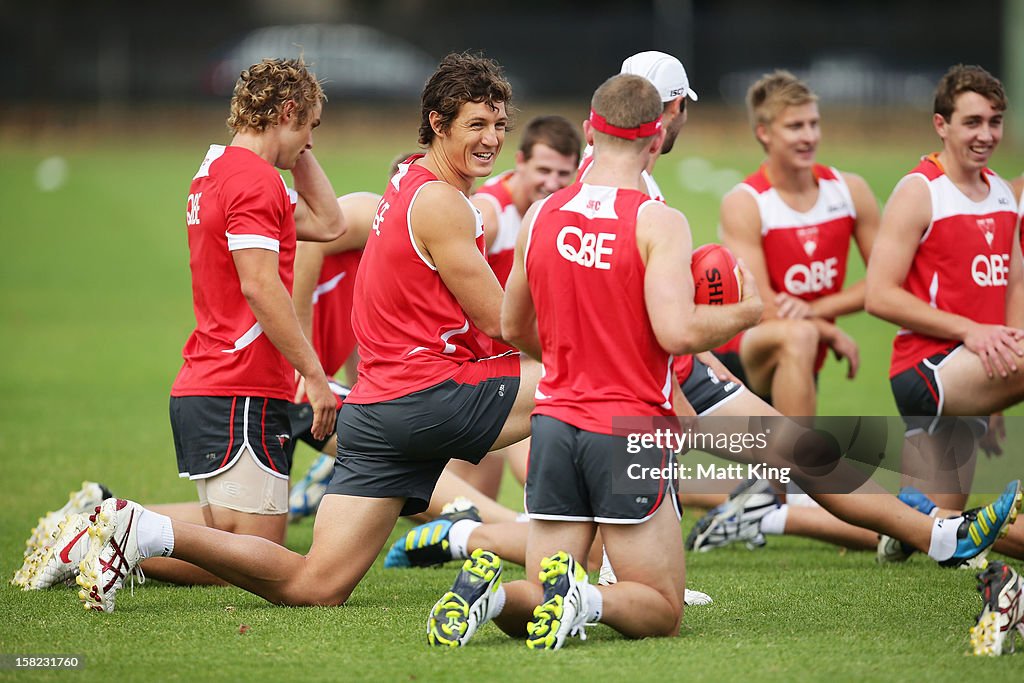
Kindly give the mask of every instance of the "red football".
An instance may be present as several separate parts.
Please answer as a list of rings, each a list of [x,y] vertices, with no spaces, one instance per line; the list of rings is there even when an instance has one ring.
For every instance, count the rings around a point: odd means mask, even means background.
[[[742,277],[735,258],[727,248],[718,244],[712,243],[701,246],[692,253],[691,268],[695,287],[694,300],[696,304],[722,305],[740,302],[742,290]]]

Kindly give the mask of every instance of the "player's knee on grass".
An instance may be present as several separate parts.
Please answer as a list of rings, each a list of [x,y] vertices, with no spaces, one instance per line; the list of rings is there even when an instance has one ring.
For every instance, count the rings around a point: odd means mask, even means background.
[[[312,606],[325,606],[330,607],[343,605],[351,595],[352,587],[344,586],[332,586],[326,582],[297,579],[289,582],[287,586],[283,587],[276,603],[283,606],[305,607]]]

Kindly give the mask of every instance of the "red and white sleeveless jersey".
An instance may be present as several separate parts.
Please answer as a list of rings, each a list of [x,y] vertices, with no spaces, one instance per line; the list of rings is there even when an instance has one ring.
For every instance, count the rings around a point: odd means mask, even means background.
[[[424,155],[415,155],[401,164],[388,183],[367,241],[356,278],[352,322],[360,352],[359,377],[346,402],[362,404],[391,400],[440,383],[454,376],[464,364],[490,355],[491,340],[472,324],[454,296],[446,287],[436,269],[418,249],[414,241],[410,219],[413,204],[420,190],[427,184],[440,181],[427,169],[413,163]],[[463,197],[476,217],[476,240],[482,256],[484,249],[484,236],[479,212]]]
[[[543,358],[543,375],[537,388],[535,414],[548,415],[585,430],[612,435],[614,416],[668,416],[673,414],[670,396],[672,357],[659,346],[649,321],[644,295],[645,268],[636,244],[636,216],[651,199],[639,191],[577,183],[544,199],[530,228],[525,263],[527,280],[535,305]]]
[[[763,167],[736,186],[753,196],[759,208],[763,246],[771,288],[777,292],[785,292],[808,302],[840,291],[844,284],[849,247],[856,223],[856,211],[848,186],[840,173],[833,168],[815,164],[813,171],[818,183],[818,199],[810,211],[802,212],[790,207],[771,184]]]
[[[904,289],[934,308],[963,316],[981,324],[1005,324],[1007,287],[1011,252],[1018,217],[1013,193],[1009,185],[990,169],[984,169],[981,173],[991,189],[985,199],[975,202],[962,193],[944,172],[935,154],[923,159],[896,187],[912,178],[927,181],[931,199],[932,222],[922,236],[903,285]],[[899,331],[894,341],[890,376],[894,376],[932,355],[948,350],[960,342],[936,338],[903,329]]]
[[[363,250],[355,250],[325,256],[316,287],[313,293],[313,346],[328,377],[335,375],[355,349],[356,343],[351,321],[355,280]]]
[[[493,203],[495,212],[498,218],[496,237],[491,246],[487,248],[486,257],[500,284],[504,287],[513,265],[516,241],[521,225],[522,217],[515,205],[507,185],[508,180],[514,171],[510,170],[490,179],[477,190],[475,195],[480,196]]]
[[[735,187],[750,194],[756,201],[760,213],[762,244],[771,288],[809,302],[841,291],[844,284],[850,243],[856,224],[856,209],[846,181],[837,169],[817,164],[812,168],[818,187],[818,198],[813,207],[805,212],[795,210],[787,204],[771,183],[763,166]],[[738,352],[742,333],[717,350]],[[815,363],[815,371],[820,370],[827,354],[827,345],[821,344]]]
[[[171,396],[254,396],[292,400],[295,391],[294,370],[262,330],[244,296],[231,251],[254,248],[278,252],[278,274],[289,292],[292,285],[296,232],[294,218],[294,196],[272,165],[249,150],[235,146],[212,145],[191,184],[185,208],[196,327],[183,348],[184,363],[172,387]]]

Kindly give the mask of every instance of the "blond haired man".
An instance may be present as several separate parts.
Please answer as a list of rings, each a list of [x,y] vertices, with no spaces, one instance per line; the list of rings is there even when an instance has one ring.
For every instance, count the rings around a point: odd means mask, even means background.
[[[863,178],[816,163],[816,155],[821,136],[817,97],[808,85],[788,72],[776,71],[761,78],[748,89],[747,106],[753,133],[767,155],[761,167],[724,197],[721,206],[721,234],[724,243],[746,262],[765,291],[765,320],[717,350],[726,365],[757,393],[768,398],[781,413],[792,416],[816,415],[816,376],[829,349],[849,363],[848,378],[854,378],[859,364],[858,348],[853,339],[834,324],[835,318],[863,309],[864,282],[844,288],[848,248],[852,237],[866,263],[878,225],[878,205]]]

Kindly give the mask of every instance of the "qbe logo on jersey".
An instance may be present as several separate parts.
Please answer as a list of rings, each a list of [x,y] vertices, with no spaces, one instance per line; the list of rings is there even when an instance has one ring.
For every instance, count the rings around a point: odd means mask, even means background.
[[[556,246],[559,254],[568,261],[584,267],[605,270],[610,270],[610,263],[604,258],[614,253],[610,244],[617,236],[613,233],[585,233],[579,228],[575,226],[564,226],[557,236]]]
[[[981,287],[1007,287],[1010,259],[1009,254],[979,254],[972,260],[971,273],[974,282]]]
[[[797,263],[790,267],[786,272],[784,278],[784,284],[788,292],[793,295],[800,295],[825,291],[833,289],[839,273],[838,268],[838,258],[830,257],[822,261],[813,261],[808,265]]]
[[[188,194],[186,212],[186,222],[188,226],[199,225],[200,223],[199,213],[200,207],[200,201],[202,193],[203,192]]]

